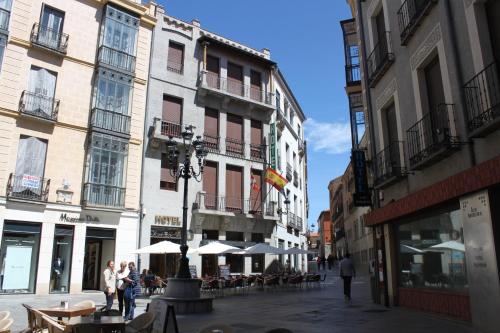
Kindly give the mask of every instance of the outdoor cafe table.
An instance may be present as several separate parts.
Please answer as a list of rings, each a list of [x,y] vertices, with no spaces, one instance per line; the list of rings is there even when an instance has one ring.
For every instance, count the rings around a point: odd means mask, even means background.
[[[90,307],[70,306],[67,308],[59,306],[55,306],[53,307],[37,309],[41,312],[49,316],[58,318],[58,320],[62,320],[62,318],[70,318],[74,317],[90,315],[96,311],[96,307]]]
[[[67,327],[72,327],[77,326],[85,329],[84,332],[125,332],[125,322],[122,316],[102,316],[98,319],[95,319],[94,316],[88,316],[86,317],[81,317],[71,318],[67,324],[66,323]]]

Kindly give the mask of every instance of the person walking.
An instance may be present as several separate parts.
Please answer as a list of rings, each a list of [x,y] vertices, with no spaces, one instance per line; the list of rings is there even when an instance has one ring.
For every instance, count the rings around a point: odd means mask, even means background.
[[[104,283],[105,287],[104,289],[104,293],[106,297],[106,310],[110,310],[111,309],[113,304],[114,296],[116,289],[116,275],[114,269],[114,261],[110,260],[108,260],[106,269],[103,271]]]
[[[326,259],[325,255],[322,255],[321,259],[322,269],[325,270],[326,270]]]
[[[316,259],[318,271],[322,270],[321,269],[321,256],[318,255],[317,259]]]
[[[340,276],[343,280],[344,284],[344,293],[345,299],[346,301],[351,300],[351,285],[352,279],[356,274],[354,265],[350,257],[350,253],[346,253],[343,259],[341,260],[340,265]]]
[[[124,292],[125,311],[124,320],[132,320],[134,317],[134,310],[136,306],[135,302],[135,298],[141,293],[140,278],[139,274],[136,269],[135,262],[129,262],[128,266],[129,270],[128,276],[124,278],[124,281],[127,282],[127,286]]]
[[[330,253],[328,257],[327,258],[328,266],[328,270],[331,270],[333,266],[334,258],[332,254]]]
[[[127,288],[127,282],[123,279],[128,276],[129,272],[127,266],[127,262],[123,260],[120,264],[120,270],[117,271],[116,276],[116,286],[118,301],[118,305],[121,316],[122,314],[123,316],[124,298],[124,293],[126,286]]]

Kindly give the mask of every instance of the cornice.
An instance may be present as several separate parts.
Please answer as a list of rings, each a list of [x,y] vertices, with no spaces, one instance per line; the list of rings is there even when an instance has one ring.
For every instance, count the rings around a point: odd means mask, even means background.
[[[157,19],[148,13],[149,7],[129,0],[92,0],[98,3],[105,5],[107,3],[112,3],[117,5],[127,10],[140,16],[140,22],[149,25],[153,27],[157,24]]]

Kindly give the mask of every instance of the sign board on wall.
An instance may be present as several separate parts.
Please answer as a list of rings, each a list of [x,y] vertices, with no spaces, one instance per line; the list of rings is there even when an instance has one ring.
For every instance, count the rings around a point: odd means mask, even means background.
[[[274,171],[275,170],[277,169],[276,150],[276,123],[271,123],[270,126],[270,153],[271,167]]]
[[[460,203],[463,226],[466,252],[465,252],[469,286],[469,291],[471,306],[472,319],[475,325],[483,331],[489,333],[498,332],[498,327],[500,327],[500,318],[498,315],[498,309],[500,309],[500,290],[498,270],[496,258],[491,215],[488,191],[484,190],[460,199]]]
[[[179,217],[169,216],[159,215],[155,215],[155,219],[154,223],[155,225],[166,226],[171,226],[180,227],[181,225],[180,219]]]
[[[367,206],[371,206],[371,194],[367,178],[365,151],[361,149],[352,149],[351,160],[353,170],[355,186],[355,192],[353,195],[354,206],[359,207]]]

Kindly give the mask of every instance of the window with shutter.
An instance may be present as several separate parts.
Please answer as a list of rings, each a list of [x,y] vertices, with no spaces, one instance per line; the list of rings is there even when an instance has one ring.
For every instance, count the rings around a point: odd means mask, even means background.
[[[219,116],[218,110],[209,108],[205,108],[204,132],[204,139],[206,148],[212,151],[218,151],[219,145],[219,120],[218,116]]]
[[[184,49],[184,45],[170,41],[169,44],[168,56],[167,65],[167,70],[179,74],[183,74],[183,69]]]
[[[242,169],[241,167],[226,165],[226,211],[242,211],[243,206],[242,197],[243,180],[242,173]]]
[[[242,155],[244,154],[242,138],[243,138],[243,118],[232,114],[227,114],[226,135],[227,136],[226,141],[226,153],[233,154]]]
[[[243,96],[244,91],[243,90],[243,67],[229,62],[227,69],[227,91],[233,94]]]
[[[162,153],[161,156],[161,166],[160,185],[160,189],[165,190],[173,191],[177,191],[177,182],[176,177],[174,177],[171,173],[172,167],[169,163],[168,158],[168,154],[166,153]]]
[[[250,98],[253,100],[261,102],[262,101],[261,82],[262,82],[261,77],[261,73],[253,70],[251,70],[251,74],[250,79],[251,83],[250,90]]]
[[[216,209],[218,200],[217,195],[217,163],[213,162],[207,161],[204,168],[203,177],[203,190],[206,194],[205,195],[205,207],[208,209]]]
[[[182,127],[181,122],[182,116],[182,108],[183,100],[179,98],[171,96],[164,95],[163,99],[162,120],[161,131],[162,135],[177,137],[181,137]]]

